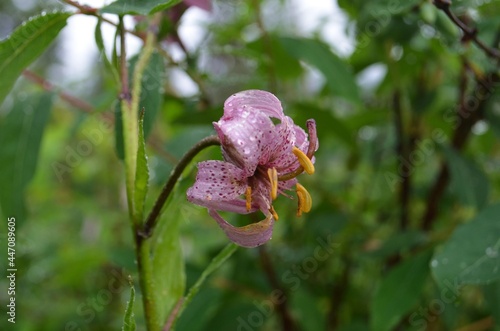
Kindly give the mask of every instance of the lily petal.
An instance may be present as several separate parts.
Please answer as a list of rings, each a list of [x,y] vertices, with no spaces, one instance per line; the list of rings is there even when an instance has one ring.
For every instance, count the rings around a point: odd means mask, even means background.
[[[271,142],[274,135],[274,125],[269,117],[265,113],[255,110],[253,111],[245,110],[228,119],[224,117],[219,121],[213,124],[219,136],[225,160],[235,164],[242,169],[248,178],[253,175],[258,164],[261,159],[265,149]]]
[[[272,235],[274,220],[270,214],[262,221],[241,227],[235,227],[224,220],[216,210],[209,209],[209,214],[214,218],[230,240],[240,246],[250,248],[259,246],[265,243],[271,239]]]
[[[224,117],[231,117],[245,110],[256,111],[262,112],[268,116],[280,119],[281,120],[284,116],[284,115],[281,103],[278,98],[269,92],[260,90],[247,90],[232,95],[224,102]]]
[[[255,206],[248,211],[246,207],[246,201],[239,197],[244,194],[247,186],[246,182],[246,178],[243,171],[234,165],[228,162],[212,160],[198,163],[198,171],[195,183],[187,192],[187,199],[191,202],[209,208],[214,208],[221,210],[245,214],[256,210]]]

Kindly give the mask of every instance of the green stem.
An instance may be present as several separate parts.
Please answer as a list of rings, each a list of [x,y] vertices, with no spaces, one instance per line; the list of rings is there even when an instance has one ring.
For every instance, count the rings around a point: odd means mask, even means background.
[[[137,237],[136,250],[140,286],[142,293],[142,298],[147,330],[151,331],[155,330],[156,325],[160,325],[158,318],[159,315],[157,309],[157,305],[155,305],[153,294],[154,286],[153,279],[152,260],[150,255],[151,249],[151,238],[144,239]]]
[[[158,325],[162,325],[166,321],[159,321],[160,315],[155,304],[153,295],[155,285],[153,279],[153,273],[151,251],[152,235],[162,208],[168,198],[181,174],[193,158],[206,147],[221,144],[217,136],[210,136],[203,139],[191,148],[181,159],[172,172],[145,223],[143,230],[136,228],[135,232],[136,252],[140,285],[142,293],[143,304],[147,330],[152,331],[157,331]]]

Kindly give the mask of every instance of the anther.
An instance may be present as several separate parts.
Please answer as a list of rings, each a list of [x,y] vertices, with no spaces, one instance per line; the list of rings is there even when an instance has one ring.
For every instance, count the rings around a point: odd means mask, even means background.
[[[269,210],[271,213],[275,221],[278,221],[279,217],[278,215],[274,209],[274,208],[272,205]]]
[[[246,208],[247,212],[250,212],[251,208],[252,196],[252,190],[250,186],[247,186],[245,194],[246,202]]]
[[[296,191],[298,199],[298,203],[297,216],[301,216],[303,212],[307,213],[311,210],[312,206],[312,199],[309,193],[305,188],[305,187],[298,183],[296,185]]]
[[[304,169],[305,172],[310,175],[314,173],[315,169],[313,164],[307,155],[302,151],[296,147],[294,146],[292,150],[293,154],[297,157],[300,164]]]
[[[267,171],[271,186],[271,196],[272,200],[275,200],[277,198],[278,192],[278,176],[276,168],[269,168]]]

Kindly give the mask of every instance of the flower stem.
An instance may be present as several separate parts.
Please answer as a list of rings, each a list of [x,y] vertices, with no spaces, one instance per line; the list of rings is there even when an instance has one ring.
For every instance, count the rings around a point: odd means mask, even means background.
[[[149,238],[152,234],[163,206],[167,200],[181,174],[192,159],[201,151],[207,147],[216,145],[220,145],[220,139],[214,135],[205,138],[200,141],[189,150],[181,159],[172,172],[169,179],[163,188],[152,209],[148,217],[147,218],[142,232],[137,234],[144,238]]]

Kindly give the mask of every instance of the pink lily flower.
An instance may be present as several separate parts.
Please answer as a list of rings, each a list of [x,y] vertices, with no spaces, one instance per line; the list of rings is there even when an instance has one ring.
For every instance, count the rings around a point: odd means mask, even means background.
[[[263,244],[271,239],[274,222],[278,220],[278,215],[273,207],[273,201],[281,194],[291,197],[283,192],[296,187],[298,205],[297,216],[311,209],[312,202],[311,197],[305,188],[295,178],[304,171],[310,174],[314,173],[314,153],[318,147],[315,120],[307,120],[308,136],[302,128],[294,124],[292,119],[284,114],[280,101],[271,93],[258,90],[248,90],[233,95],[227,99],[224,105],[224,114],[219,121],[213,123],[220,140],[224,161],[215,160],[200,162],[195,183],[187,192],[187,197],[190,202],[208,208],[209,213],[224,231],[230,240],[243,247],[255,247]],[[243,214],[253,213],[259,210],[265,215],[265,220],[242,227],[235,227],[222,218],[218,211],[225,211]],[[280,123],[274,124],[273,119],[277,119]]]

